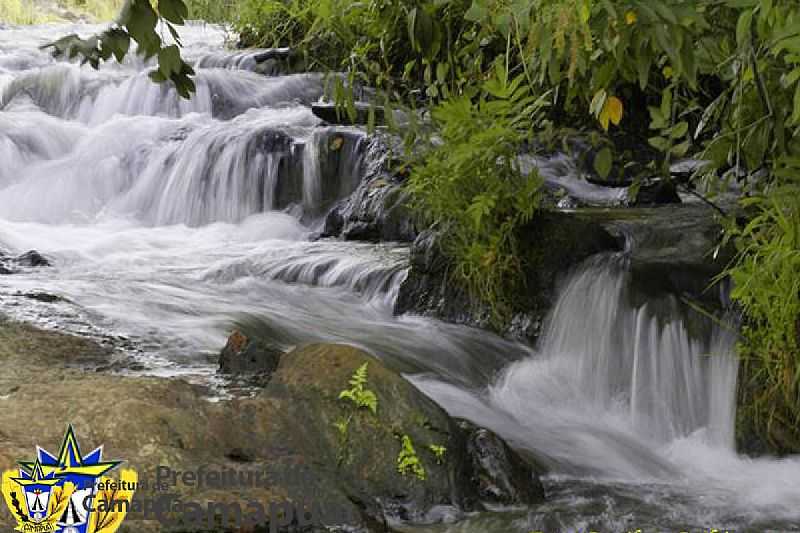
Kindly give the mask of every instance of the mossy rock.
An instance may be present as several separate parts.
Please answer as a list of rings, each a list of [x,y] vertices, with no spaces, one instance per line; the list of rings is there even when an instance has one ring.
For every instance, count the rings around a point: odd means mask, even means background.
[[[179,484],[169,489],[185,502],[318,502],[339,516],[348,516],[346,524],[362,531],[391,531],[386,519],[417,520],[437,505],[450,505],[458,511],[480,508],[482,500],[498,503],[534,503],[542,498],[540,481],[526,464],[505,460],[512,450],[500,446],[501,454],[485,446],[475,451],[474,429],[462,429],[437,405],[374,357],[352,346],[312,344],[284,355],[268,386],[252,397],[208,402],[207,389],[181,380],[111,375],[74,366],[75,361],[94,361],[109,357],[109,351],[87,340],[0,320],[0,358],[4,366],[0,387],[4,409],[0,411],[0,470],[15,468],[17,461],[32,458],[38,444],[51,451],[59,446],[67,424],[71,424],[86,451],[103,444],[105,459],[122,459],[143,478],[152,478],[158,464],[177,470],[250,470],[270,473],[268,486],[225,489]],[[368,388],[377,394],[377,415],[338,398],[356,369],[368,362]],[[398,435],[409,435],[426,471],[425,480],[397,472],[396,461],[400,446]],[[161,531],[167,529],[138,515],[129,515],[120,531]],[[344,448],[334,422],[354,412]],[[440,465],[428,444],[444,445],[447,450]],[[502,473],[483,466],[496,463],[488,453],[500,458]],[[496,494],[494,487],[506,487],[505,479],[513,479],[513,489]],[[155,495],[137,490],[134,502]],[[0,512],[0,524],[10,525],[11,516]]]
[[[363,503],[371,514],[378,514],[378,501],[396,509],[400,519],[410,519],[434,505],[441,504],[463,505],[472,494],[463,494],[463,472],[458,468],[459,430],[445,412],[400,376],[384,367],[378,360],[358,349],[342,345],[312,345],[286,355],[263,395],[281,402],[278,409],[286,426],[280,433],[288,437],[285,444],[315,458],[332,475],[339,479],[350,497]],[[349,388],[348,382],[355,371],[365,362],[368,366],[368,387],[378,398],[376,413],[339,398],[340,391]],[[403,434],[410,438],[426,472],[424,481],[411,474],[402,475],[398,472],[397,461]],[[428,445],[443,445],[448,451],[439,465]],[[351,416],[347,432],[344,438],[334,424]]]

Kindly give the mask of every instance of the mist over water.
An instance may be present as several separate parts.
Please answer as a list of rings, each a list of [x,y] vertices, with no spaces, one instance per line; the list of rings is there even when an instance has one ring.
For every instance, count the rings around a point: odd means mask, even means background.
[[[549,503],[530,510],[481,515],[454,526],[436,526],[435,531],[558,531],[701,528],[794,531],[800,519],[800,460],[746,459],[732,451],[737,362],[732,354],[736,336],[698,316],[673,297],[635,299],[623,256],[596,257],[568,277],[537,349],[498,338],[486,332],[419,317],[393,317],[393,301],[409,267],[406,245],[356,243],[314,238],[328,206],[354,189],[366,155],[357,130],[350,131],[334,187],[327,186],[321,156],[330,135],[308,106],[322,95],[323,79],[316,75],[265,77],[254,73],[253,53],[224,51],[224,33],[213,26],[191,25],[182,33],[187,57],[197,65],[198,94],[190,101],[180,100],[170,88],[151,84],[139,57],[95,70],[53,60],[37,46],[70,32],[90,33],[98,28],[83,25],[0,29],[0,251],[19,253],[35,248],[54,260],[54,267],[0,277],[0,312],[52,327],[99,337],[125,338],[137,372],[202,380],[213,375],[218,351],[234,324],[259,325],[284,347],[315,340],[347,342],[372,350],[452,413],[493,429],[549,470]],[[20,295],[41,290],[67,298],[65,302],[43,305]]]

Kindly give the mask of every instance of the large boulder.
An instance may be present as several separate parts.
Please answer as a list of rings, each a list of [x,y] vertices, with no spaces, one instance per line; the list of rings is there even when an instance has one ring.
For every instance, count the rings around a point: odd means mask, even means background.
[[[432,520],[483,507],[483,503],[519,504],[540,502],[543,490],[533,470],[498,439],[479,429],[462,427],[422,393],[371,355],[350,346],[318,344],[297,349],[283,356],[268,385],[252,396],[210,402],[206,388],[177,379],[122,376],[86,371],[81,363],[108,358],[110,353],[89,341],[0,321],[0,359],[5,370],[0,377],[2,448],[0,452],[0,470],[14,468],[18,460],[31,458],[38,444],[51,451],[61,444],[66,424],[71,423],[86,451],[103,444],[105,459],[124,459],[147,484],[135,492],[134,503],[170,496],[171,501],[224,504],[258,502],[265,507],[279,502],[288,513],[274,518],[274,528],[283,532],[292,517],[297,525],[310,517],[302,513],[307,503],[323,505],[322,521],[302,529],[312,531],[392,531],[392,521]],[[180,473],[164,492],[153,490],[158,473],[196,471],[201,467],[206,471],[262,472],[270,482],[260,486],[224,487],[186,483]],[[341,391],[350,389],[353,374],[366,363],[365,388],[376,395],[376,412],[340,398]],[[139,512],[131,512],[119,531],[160,531],[168,528]],[[400,473],[397,465],[404,442],[423,470]],[[216,522],[225,518],[223,512],[209,528],[183,524],[178,531],[234,530]],[[10,514],[1,513],[0,522],[10,524]],[[175,507],[164,516],[176,518]],[[347,432],[339,430],[347,419]],[[267,525],[253,530],[269,531]]]
[[[475,444],[474,430],[462,428],[438,406],[399,375],[362,350],[344,345],[317,344],[298,349],[284,356],[270,383],[255,400],[242,404],[242,408],[255,408],[258,403],[267,399],[280,415],[267,426],[250,425],[247,431],[255,431],[255,439],[270,449],[281,446],[290,454],[300,456],[309,464],[317,465],[315,473],[337,480],[339,488],[369,521],[424,521],[442,506],[448,506],[456,512],[479,509],[482,503],[525,504],[543,500],[543,489],[534,471],[510,449],[503,447],[504,458],[492,466],[503,465],[504,473],[487,475],[492,469],[479,456],[486,448]],[[366,364],[366,389],[374,393],[376,400],[375,412],[341,398],[342,391],[349,389],[353,374]],[[405,440],[415,450],[422,474],[398,472],[398,461]],[[505,479],[495,483],[497,490],[485,490],[484,479]]]

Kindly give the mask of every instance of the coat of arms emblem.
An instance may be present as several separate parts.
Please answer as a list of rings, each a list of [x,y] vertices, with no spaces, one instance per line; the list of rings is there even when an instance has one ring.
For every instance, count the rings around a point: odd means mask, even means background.
[[[8,507],[17,522],[16,530],[25,533],[113,533],[118,528],[125,516],[133,495],[133,489],[109,491],[97,489],[109,485],[111,480],[104,475],[119,467],[122,461],[104,461],[102,445],[86,455],[82,454],[72,426],[69,426],[58,454],[53,454],[37,446],[37,455],[34,461],[19,461],[19,470],[7,470],[2,477],[2,493]],[[125,487],[135,487],[138,478],[135,470],[125,469],[120,471],[120,480],[126,481]]]

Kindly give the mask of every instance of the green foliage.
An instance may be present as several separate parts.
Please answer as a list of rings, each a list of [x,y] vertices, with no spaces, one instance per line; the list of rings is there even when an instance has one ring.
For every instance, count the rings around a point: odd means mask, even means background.
[[[463,96],[451,98],[433,109],[432,116],[438,136],[426,139],[427,148],[419,165],[413,167],[409,187],[417,206],[428,222],[441,228],[446,234],[445,247],[456,261],[455,275],[464,282],[485,302],[489,303],[496,317],[507,315],[510,305],[507,296],[518,278],[520,264],[516,248],[516,232],[532,219],[539,201],[541,180],[536,173],[526,176],[521,173],[517,157],[522,143],[528,138],[532,122],[544,108],[544,100],[532,97],[522,75],[511,79],[503,64],[498,64],[492,77],[483,84],[479,95],[474,98]]]
[[[413,475],[422,482],[426,479],[426,471],[415,450],[411,438],[407,435],[401,435],[401,449],[396,459],[398,473],[404,476]]]
[[[357,408],[365,408],[369,410],[374,414],[377,414],[377,398],[374,392],[365,388],[368,378],[368,363],[363,363],[355,372],[352,376],[349,382],[351,389],[343,390],[338,398],[348,400],[355,404]]]
[[[769,436],[771,425],[776,422],[788,428],[796,428],[800,422],[800,181],[796,178],[792,182],[743,201],[744,206],[754,212],[745,227],[734,227],[729,230],[728,237],[735,240],[739,253],[739,259],[728,271],[734,285],[731,296],[744,310],[743,341],[740,350],[743,355],[747,381],[743,385],[748,406],[752,408],[755,423]],[[800,159],[792,162],[794,170],[800,170]]]
[[[239,0],[185,0],[189,14],[188,18],[192,20],[200,20],[211,23],[230,23],[235,18],[238,7]]]
[[[15,24],[33,24],[47,21],[44,17],[32,6],[28,4],[27,0],[0,0],[0,22]]]
[[[67,10],[87,15],[98,21],[111,21],[123,6],[123,0],[59,0],[59,3],[64,6]]]
[[[437,464],[443,464],[446,451],[447,451],[446,447],[442,445],[430,444],[428,448],[434,455]]]
[[[145,58],[157,57],[159,61],[159,68],[150,72],[150,79],[159,83],[171,81],[179,94],[187,99],[195,90],[195,85],[191,77],[195,72],[181,57],[179,48],[181,44],[176,26],[182,25],[188,15],[188,9],[183,0],[127,0],[114,26],[97,35],[84,39],[75,34],[69,35],[45,46],[52,49],[54,55],[72,58],[80,57],[83,63],[89,63],[93,68],[98,68],[101,62],[114,58],[121,61],[130,49],[132,40],[137,44],[136,52]],[[175,44],[165,44],[158,32],[159,23],[168,30]]]
[[[365,409],[375,415],[377,414],[377,408],[378,404],[377,397],[374,392],[366,388],[368,380],[368,363],[365,362],[354,372],[349,381],[350,388],[340,392],[338,399],[348,401],[354,405],[356,411],[360,409]],[[350,455],[350,451],[347,445],[349,438],[349,427],[355,413],[351,411],[346,418],[341,418],[334,422],[334,426],[338,431],[339,447],[338,464],[340,465],[347,461]]]

